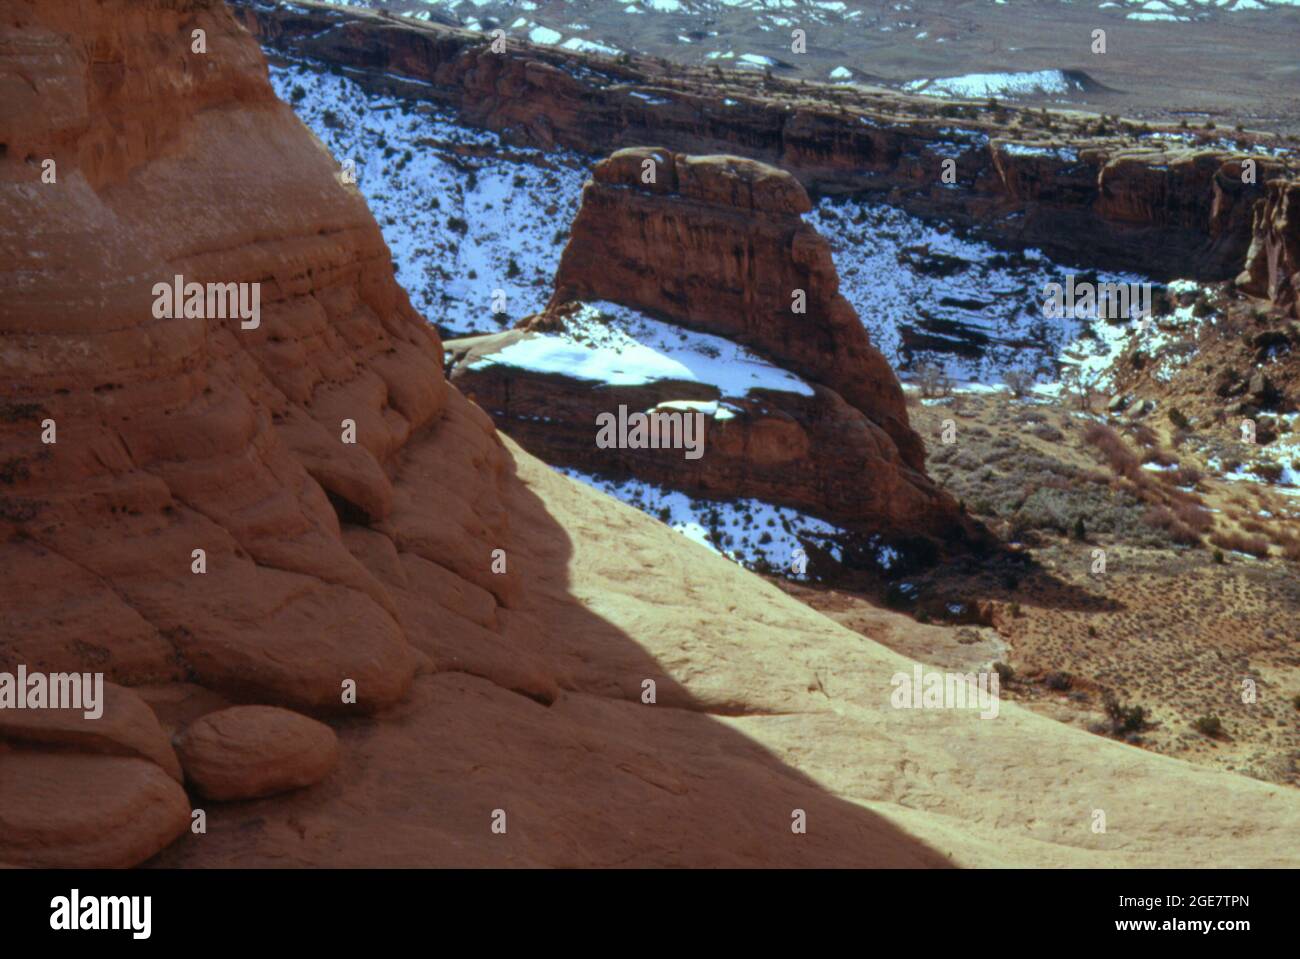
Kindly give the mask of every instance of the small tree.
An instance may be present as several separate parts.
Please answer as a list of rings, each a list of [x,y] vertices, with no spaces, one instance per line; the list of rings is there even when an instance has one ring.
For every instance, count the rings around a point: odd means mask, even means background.
[[[1014,398],[1019,399],[1026,395],[1033,384],[1033,377],[1025,371],[1012,369],[1004,373],[1002,377],[1004,383]]]
[[[1062,375],[1062,381],[1065,388],[1074,398],[1080,410],[1086,412],[1092,412],[1097,393],[1096,383],[1098,374],[1090,371],[1077,364],[1066,367]]]

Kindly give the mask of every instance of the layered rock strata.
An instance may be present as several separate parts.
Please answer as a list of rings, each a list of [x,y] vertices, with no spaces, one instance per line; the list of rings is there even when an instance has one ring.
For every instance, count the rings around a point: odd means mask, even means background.
[[[1238,272],[1250,241],[1251,211],[1268,179],[1298,165],[1293,154],[1277,155],[1270,139],[1260,151],[1251,135],[1160,129],[1063,113],[1050,115],[975,102],[946,104],[884,88],[802,83],[673,65],[637,56],[611,58],[508,40],[494,53],[489,36],[437,23],[420,23],[366,10],[317,4],[231,0],[262,43],[279,53],[344,68],[362,84],[453,107],[464,120],[546,147],[559,145],[597,155],[632,145],[655,143],[686,154],[737,154],[781,166],[818,192],[869,191],[910,211],[976,226],[990,236],[1043,249],[1063,261],[1149,274],[1157,278],[1229,279]],[[943,161],[954,161],[955,183],[942,181]],[[1242,159],[1256,162],[1255,177],[1242,178]]]

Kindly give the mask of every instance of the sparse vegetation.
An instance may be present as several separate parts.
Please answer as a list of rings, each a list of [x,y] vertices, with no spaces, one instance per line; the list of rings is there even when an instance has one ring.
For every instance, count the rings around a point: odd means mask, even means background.
[[[1145,709],[1140,705],[1125,705],[1113,694],[1108,691],[1103,696],[1103,705],[1109,721],[1112,734],[1120,736],[1134,734],[1142,731],[1147,726],[1147,715]]]
[[[1192,724],[1193,727],[1196,731],[1209,738],[1216,739],[1223,735],[1223,729],[1222,722],[1218,716],[1210,715],[1204,715],[1196,719]]]

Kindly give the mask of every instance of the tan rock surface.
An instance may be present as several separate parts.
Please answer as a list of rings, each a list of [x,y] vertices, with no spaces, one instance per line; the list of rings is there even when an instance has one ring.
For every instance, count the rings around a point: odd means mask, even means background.
[[[214,813],[208,838],[179,842],[158,860],[165,865],[229,865],[275,861],[306,865],[836,865],[1091,866],[1300,865],[1293,838],[1300,825],[1300,796],[1293,790],[1176,761],[1056,723],[1004,701],[997,719],[982,720],[969,710],[893,710],[889,679],[912,663],[842,627],[651,519],[555,473],[525,453],[514,453],[521,482],[512,486],[515,544],[510,554],[529,586],[523,606],[502,626],[502,642],[550,669],[563,688],[550,707],[509,690],[505,680],[453,671],[417,677],[408,700],[382,718],[346,722],[340,727],[341,773],[310,792]],[[808,812],[808,834],[791,833],[791,812]],[[657,704],[641,703],[641,683],[657,680]],[[490,832],[495,809],[506,810],[507,834]],[[909,629],[909,618],[882,612],[889,629]],[[1092,813],[1105,810],[1109,831],[1092,833]]]

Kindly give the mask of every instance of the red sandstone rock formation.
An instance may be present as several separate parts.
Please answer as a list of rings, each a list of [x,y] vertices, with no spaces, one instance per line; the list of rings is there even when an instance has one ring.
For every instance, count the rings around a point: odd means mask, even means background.
[[[870,340],[852,307],[838,292],[838,278],[827,242],[800,217],[811,208],[806,192],[789,173],[755,161],[726,156],[691,157],[652,147],[621,150],[595,166],[556,276],[552,307],[583,299],[610,300],[668,318],[688,328],[728,338],[809,379],[832,389],[887,432],[912,470],[923,470],[923,445],[909,427],[903,394],[892,369]],[[654,184],[643,183],[643,171],[657,171]]]
[[[1269,182],[1267,196],[1255,206],[1253,237],[1244,268],[1236,282],[1239,287],[1251,295],[1268,298],[1279,308],[1300,319],[1300,180],[1275,179]]]
[[[549,310],[528,323],[529,334],[564,327],[575,301],[607,299],[743,345],[814,383],[814,396],[766,390],[752,397],[722,397],[714,387],[663,382],[634,387],[586,382],[554,373],[539,373],[484,359],[518,341],[520,332],[452,341],[453,381],[496,417],[498,425],[547,461],[599,472],[630,475],[704,496],[757,498],[805,510],[851,529],[955,536],[962,527],[955,504],[924,476],[923,445],[910,426],[898,381],[842,295],[827,243],[800,216],[811,208],[806,193],[790,174],[755,161],[730,156],[690,157],[655,148],[628,148],[595,165],[563,256]],[[643,411],[666,401],[727,399],[732,416],[708,419],[705,455],[692,462],[676,451],[596,449],[593,424],[597,414],[623,406]],[[796,290],[803,312],[794,312]]]
[[[447,602],[460,609],[469,593],[485,624],[515,595],[516,577],[489,572],[490,551],[509,539],[499,491],[509,465],[486,417],[444,384],[439,340],[394,281],[388,250],[360,195],[336,182],[337,165],[271,91],[257,47],[217,0],[185,3],[89,1],[10,5],[0,39],[6,108],[0,127],[0,221],[20,228],[0,234],[0,465],[0,574],[7,592],[0,670],[95,671],[126,685],[186,680],[239,699],[324,712],[377,709],[401,699],[424,656],[412,648],[399,598],[362,559],[375,551],[341,535],[345,523],[364,523],[391,556],[425,564]],[[111,725],[64,735],[48,722],[41,730],[0,725],[0,736],[22,746],[1,756],[0,820],[23,827],[0,831],[0,862],[122,864],[140,860],[175,835],[187,819],[173,754]],[[158,316],[153,287],[178,275],[188,282],[260,284],[260,326],[244,330],[239,319]],[[98,830],[113,817],[140,818],[147,834],[105,847],[67,835],[68,852],[46,833],[65,813]],[[41,749],[70,742],[76,749],[54,763]],[[356,684],[356,707],[342,703],[342,685]],[[206,31],[206,53],[193,52],[193,30]],[[343,443],[344,420],[355,423],[356,443]],[[83,807],[98,793],[100,817]],[[129,775],[146,765],[159,775]]]
[[[949,497],[902,461],[892,440],[880,427],[830,389],[816,385],[812,396],[763,390],[744,398],[726,397],[724,419],[703,414],[703,456],[687,460],[680,449],[600,449],[595,444],[597,416],[624,406],[635,412],[686,401],[715,401],[721,398],[716,387],[660,380],[643,386],[615,386],[483,360],[534,332],[514,332],[448,341],[452,382],[492,414],[499,428],[545,461],[605,475],[630,476],[696,495],[724,499],[750,497],[799,509],[855,531],[901,535],[925,534],[948,540],[970,532]]]
[[[1262,866],[1289,866],[1300,803],[1277,786],[1172,761],[1079,732],[1007,703],[994,724],[961,710],[915,712],[888,708],[889,675],[910,663],[632,510],[560,477],[494,431],[486,415],[443,384],[438,344],[393,282],[386,249],[357,195],[334,180],[335,165],[267,87],[258,53],[218,0],[20,0],[0,25],[0,408],[0,669],[100,669],[133,689],[107,691],[104,717],[17,713],[0,718],[0,867],[130,865],[152,857],[169,866],[617,866],[1183,865],[1239,857]],[[167,735],[239,700],[330,710],[343,677],[355,679],[360,710],[398,701],[376,721],[337,723],[343,775],[267,802],[207,805],[211,834],[189,835],[190,806]],[[192,280],[262,281],[262,318],[254,331],[223,319],[154,317],[150,290],[179,271]],[[1116,820],[1146,824],[1116,845],[1080,830],[1078,809],[1099,794]],[[884,611],[872,628],[886,634],[917,627]],[[189,51],[192,29],[207,30],[207,60]],[[356,419],[358,444],[340,442],[339,419]],[[805,810],[811,829],[792,837],[790,810]],[[509,812],[509,836],[488,828],[495,808]],[[490,573],[494,548],[508,550],[509,573]],[[42,159],[57,160],[57,181],[41,182]],[[655,706],[641,699],[646,677],[658,682]],[[41,443],[45,419],[57,426],[57,443]],[[196,574],[192,549],[205,548],[206,572]]]
[[[177,747],[186,777],[194,790],[204,797],[220,801],[259,798],[319,783],[336,765],[338,758],[337,738],[331,727],[288,710],[264,706],[241,706],[208,713],[186,728],[178,738]]]

